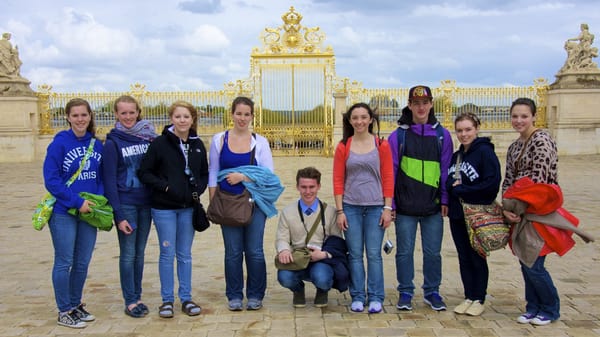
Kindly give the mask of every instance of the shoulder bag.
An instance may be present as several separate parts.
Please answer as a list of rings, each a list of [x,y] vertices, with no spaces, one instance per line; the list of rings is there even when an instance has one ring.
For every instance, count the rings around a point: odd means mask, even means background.
[[[281,263],[278,258],[278,255],[276,255],[274,260],[276,268],[279,270],[301,270],[306,269],[310,262],[311,254],[311,250],[308,248],[306,246],[310,240],[317,228],[320,223],[325,224],[324,211],[326,204],[320,202],[320,213],[307,234],[305,241],[305,247],[297,248],[292,251],[292,262],[285,264]],[[298,205],[298,210],[303,226],[304,224],[304,218],[299,203]]]
[[[497,250],[505,247],[509,239],[510,226],[505,223],[501,205],[495,200],[490,205],[482,204],[474,204],[465,202],[461,197],[460,202],[462,206],[466,225],[470,243],[472,247],[481,257],[488,257],[491,251]],[[458,154],[454,176],[456,180],[460,180],[460,167],[462,159],[460,154]]]
[[[195,230],[199,232],[204,231],[210,227],[210,223],[207,217],[207,215],[201,202],[200,203],[200,198],[197,192],[193,192],[193,198],[194,202],[193,211],[193,225]]]
[[[217,224],[232,226],[247,226],[252,220],[255,206],[254,201],[251,196],[250,192],[246,189],[240,194],[232,194],[222,190],[218,184],[207,209],[207,216],[210,221]],[[252,148],[250,156],[250,165],[253,164],[255,157],[255,148]],[[224,138],[223,142],[227,140]]]
[[[37,204],[32,216],[32,224],[34,229],[39,231],[43,229],[48,222],[52,214],[54,205],[56,200],[48,191],[38,204]],[[84,156],[81,160],[78,170],[74,173],[66,183],[67,188],[74,182],[81,172],[87,161],[93,152],[93,148],[95,143],[95,138],[92,138],[86,152]]]

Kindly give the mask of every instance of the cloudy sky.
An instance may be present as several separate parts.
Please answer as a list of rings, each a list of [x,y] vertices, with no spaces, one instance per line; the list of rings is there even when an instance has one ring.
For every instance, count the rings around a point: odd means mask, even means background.
[[[272,0],[143,0],[136,1],[92,0],[3,0],[0,6],[0,32],[12,32],[12,45],[18,45],[22,62],[21,74],[32,82],[32,89],[43,83],[51,84],[56,92],[127,91],[132,83],[140,82],[150,91],[222,89],[224,83],[248,77],[250,69],[250,53],[253,47],[262,47],[258,37],[265,27],[275,28],[282,25],[281,15],[293,5],[303,17],[302,25],[308,27],[319,26],[326,35],[325,45],[330,45],[336,54],[336,75],[359,81],[367,88],[408,87],[418,82],[438,87],[441,80],[451,79],[463,86],[488,86],[531,85],[534,78],[542,77],[552,81],[566,59],[564,40],[578,36],[581,22],[589,23],[591,33],[600,34],[600,2],[596,0],[452,0],[414,1],[392,0],[306,0],[294,1]]]

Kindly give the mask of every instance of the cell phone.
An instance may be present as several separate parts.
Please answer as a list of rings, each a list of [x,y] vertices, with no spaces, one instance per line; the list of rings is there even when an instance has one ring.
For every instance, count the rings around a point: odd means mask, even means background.
[[[389,255],[393,250],[394,246],[392,242],[389,239],[385,241],[383,245],[383,251],[387,254]]]
[[[315,250],[321,250],[321,246],[313,244],[309,244],[311,243],[307,244],[307,248]]]
[[[131,222],[129,222],[129,226],[130,226],[132,231],[134,231],[137,227],[137,225],[135,223]]]

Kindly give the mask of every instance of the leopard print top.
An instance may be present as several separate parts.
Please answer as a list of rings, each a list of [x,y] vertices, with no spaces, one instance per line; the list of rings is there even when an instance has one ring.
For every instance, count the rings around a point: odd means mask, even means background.
[[[558,184],[557,176],[558,174],[558,162],[557,147],[555,142],[547,131],[543,130],[537,130],[528,142],[518,139],[510,145],[507,152],[505,178],[503,182],[502,189],[503,193],[517,180],[528,175],[535,183],[541,183]],[[518,159],[525,144],[528,144],[524,154]]]

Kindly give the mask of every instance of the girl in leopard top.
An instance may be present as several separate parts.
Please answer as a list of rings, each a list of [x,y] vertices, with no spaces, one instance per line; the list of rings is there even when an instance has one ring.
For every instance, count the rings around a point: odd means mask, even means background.
[[[503,193],[519,179],[523,177],[529,177],[536,183],[558,184],[557,177],[557,164],[558,160],[556,144],[547,131],[539,129],[534,126],[536,111],[536,107],[534,101],[528,98],[518,98],[512,103],[510,111],[512,126],[521,136],[510,145],[507,152],[505,177],[502,187]],[[517,318],[518,323],[530,323],[534,325],[546,325],[560,318],[560,302],[558,293],[550,275],[544,266],[546,254],[553,252],[544,245],[534,265],[530,268],[520,262],[525,284],[526,312]],[[508,211],[504,211],[505,218],[511,223],[517,223],[521,220],[520,216]]]

